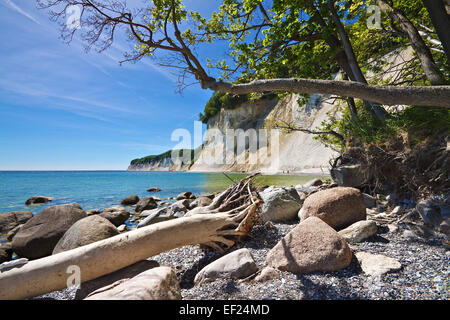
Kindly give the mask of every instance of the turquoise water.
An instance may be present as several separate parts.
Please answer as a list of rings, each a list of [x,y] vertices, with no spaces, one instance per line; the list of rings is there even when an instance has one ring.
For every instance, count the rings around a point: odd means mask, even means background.
[[[155,195],[164,200],[177,195],[182,192],[189,191],[197,195],[223,190],[232,183],[229,179],[222,174],[189,173],[181,172],[148,172],[126,171],[0,171],[0,212],[19,211],[29,210],[36,214],[49,206],[77,202],[85,210],[109,208],[114,205],[119,205],[122,199],[130,195],[137,195],[141,198]],[[313,178],[310,176],[264,176],[258,178],[259,184],[292,185],[299,184]],[[32,196],[47,196],[57,198],[50,203],[33,206],[26,206],[25,201]],[[160,187],[162,192],[150,193],[145,191],[151,187]],[[244,174],[230,174],[230,178],[236,181],[245,176]]]

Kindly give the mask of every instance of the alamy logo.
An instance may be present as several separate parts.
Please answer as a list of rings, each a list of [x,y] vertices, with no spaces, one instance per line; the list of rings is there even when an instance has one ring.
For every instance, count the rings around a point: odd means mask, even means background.
[[[381,8],[375,5],[371,5],[367,7],[367,12],[372,15],[370,15],[367,20],[367,27],[372,30],[375,29],[382,29],[381,22]]]

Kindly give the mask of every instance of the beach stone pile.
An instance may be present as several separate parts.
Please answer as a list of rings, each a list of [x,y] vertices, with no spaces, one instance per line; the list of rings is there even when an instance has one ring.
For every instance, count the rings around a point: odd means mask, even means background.
[[[176,249],[142,261],[112,273],[82,284],[75,294],[76,299],[114,299],[129,300],[181,299],[185,297],[202,299],[214,296],[211,289],[233,280],[257,288],[286,278],[307,275],[358,272],[371,277],[381,277],[401,271],[406,266],[395,257],[371,250],[370,244],[383,230],[402,237],[405,232],[409,236],[426,238],[435,237],[446,238],[440,231],[446,215],[436,215],[439,206],[431,200],[417,206],[374,196],[362,194],[357,188],[323,184],[316,180],[294,188],[266,187],[260,194],[264,202],[261,211],[261,225],[257,229],[266,232],[258,238],[265,250],[256,249],[255,241],[245,239],[229,252],[221,255],[206,250],[201,256],[194,254],[190,246]],[[135,202],[135,214],[129,213],[126,208],[118,206],[93,212],[88,216],[78,204],[50,207],[33,217],[26,213],[11,213],[0,221],[5,230],[20,227],[9,246],[0,245],[0,259],[9,260],[13,251],[20,257],[32,259],[58,253],[108,238],[127,231],[128,227],[123,224],[126,220],[135,222],[139,228],[180,217],[206,213],[206,207],[214,201],[214,195],[196,196],[188,191],[176,197],[177,202],[158,208],[159,198],[151,197],[129,202],[131,196],[124,199],[126,203]],[[395,222],[406,215],[422,220],[423,224],[409,224],[406,220]],[[280,225],[289,227],[282,237],[274,237]],[[300,293],[295,298],[300,298],[304,295]],[[16,219],[25,223],[15,223]]]

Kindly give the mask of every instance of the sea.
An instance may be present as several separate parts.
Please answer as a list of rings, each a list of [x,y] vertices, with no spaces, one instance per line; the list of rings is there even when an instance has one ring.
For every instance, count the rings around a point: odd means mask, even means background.
[[[154,195],[166,201],[171,197],[175,197],[182,192],[190,191],[196,195],[218,192],[224,190],[230,185],[248,175],[247,174],[174,172],[142,171],[0,171],[0,213],[15,211],[31,211],[35,214],[50,206],[77,202],[84,210],[103,209],[119,204],[127,196],[136,195],[142,198]],[[265,175],[255,178],[255,182],[260,185],[294,186],[318,177],[311,175]],[[46,196],[55,198],[55,200],[45,204],[26,206],[24,201],[33,196]],[[161,188],[160,192],[150,193],[145,191],[151,187]]]

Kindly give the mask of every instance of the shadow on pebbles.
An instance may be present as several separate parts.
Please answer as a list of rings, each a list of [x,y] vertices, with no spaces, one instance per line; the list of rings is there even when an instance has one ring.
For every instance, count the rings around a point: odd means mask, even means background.
[[[380,254],[397,259],[402,265],[402,270],[381,276],[370,276],[363,273],[355,257],[349,267],[340,271],[299,275],[286,272],[279,272],[279,279],[259,283],[252,280],[226,280],[222,279],[194,286],[194,277],[203,267],[222,256],[215,252],[202,250],[197,246],[187,246],[162,253],[151,258],[162,265],[171,266],[177,273],[183,299],[194,300],[230,299],[253,300],[311,300],[366,299],[374,300],[385,299],[399,299],[403,300],[416,299],[448,299],[448,273],[450,253],[445,245],[436,244],[432,245],[422,242],[413,242],[403,239],[394,233],[385,232],[360,243],[350,245],[353,252],[366,251],[375,254]],[[260,270],[266,266],[265,258],[268,251],[285,235],[296,226],[296,222],[285,224],[269,224],[254,227],[252,234],[229,251],[245,248],[249,248]],[[73,299],[75,291],[70,288],[35,298],[33,299]]]

